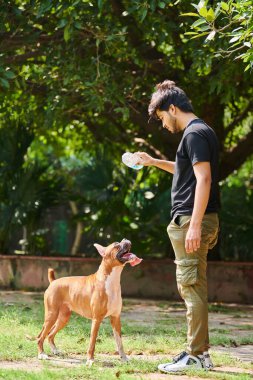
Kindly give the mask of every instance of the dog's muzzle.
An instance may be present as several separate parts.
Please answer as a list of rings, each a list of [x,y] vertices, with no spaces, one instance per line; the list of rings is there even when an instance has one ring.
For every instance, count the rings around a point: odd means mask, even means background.
[[[131,266],[134,266],[139,264],[139,263],[143,260],[139,258],[134,254],[130,252],[131,248],[131,243],[129,240],[125,239],[123,239],[120,244],[120,248],[116,256],[117,260],[124,264],[128,262],[129,262]]]

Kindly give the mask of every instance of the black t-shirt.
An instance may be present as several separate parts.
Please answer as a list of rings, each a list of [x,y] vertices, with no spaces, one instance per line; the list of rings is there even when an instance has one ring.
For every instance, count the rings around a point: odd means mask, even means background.
[[[196,178],[193,169],[193,165],[198,162],[210,162],[212,179],[209,200],[205,213],[217,212],[219,205],[218,176],[218,156],[219,152],[218,141],[215,133],[212,128],[211,128],[200,119],[193,119],[185,129],[176,154],[175,167],[172,184],[171,197],[172,204],[171,215],[173,219],[178,215],[191,215],[193,211],[194,201],[196,182]]]

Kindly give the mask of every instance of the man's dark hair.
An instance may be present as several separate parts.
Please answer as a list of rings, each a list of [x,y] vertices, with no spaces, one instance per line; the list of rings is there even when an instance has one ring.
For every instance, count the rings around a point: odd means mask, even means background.
[[[148,112],[150,116],[157,119],[156,110],[164,111],[168,111],[170,105],[174,105],[184,112],[194,112],[192,105],[190,101],[183,90],[176,86],[174,81],[166,80],[156,85],[156,91],[152,94],[151,101],[148,108]]]

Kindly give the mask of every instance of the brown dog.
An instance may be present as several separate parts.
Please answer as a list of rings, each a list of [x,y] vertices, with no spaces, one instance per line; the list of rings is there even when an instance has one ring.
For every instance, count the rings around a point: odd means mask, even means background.
[[[131,246],[131,242],[125,239],[120,242],[113,243],[106,248],[98,244],[94,245],[102,257],[102,261],[97,272],[89,276],[85,276],[65,277],[55,280],[53,268],[48,270],[48,276],[50,284],[44,295],[45,314],[45,318],[42,330],[37,338],[38,346],[38,359],[44,359],[48,358],[43,349],[43,345],[44,341],[47,336],[51,349],[54,354],[59,354],[54,342],[54,338],[57,332],[63,328],[68,322],[72,311],[92,320],[90,340],[89,347],[87,353],[87,365],[92,365],[94,358],[95,345],[98,332],[101,323],[104,318],[110,316],[110,320],[119,354],[122,360],[127,360],[123,347],[121,337],[121,326],[120,317],[122,306],[120,279],[121,273],[125,264],[129,262],[132,267],[143,261],[130,252]]]

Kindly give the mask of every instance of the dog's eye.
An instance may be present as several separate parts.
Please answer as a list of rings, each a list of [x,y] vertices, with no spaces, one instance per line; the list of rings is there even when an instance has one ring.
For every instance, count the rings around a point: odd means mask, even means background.
[[[114,248],[121,246],[120,245],[117,241],[114,245]]]

